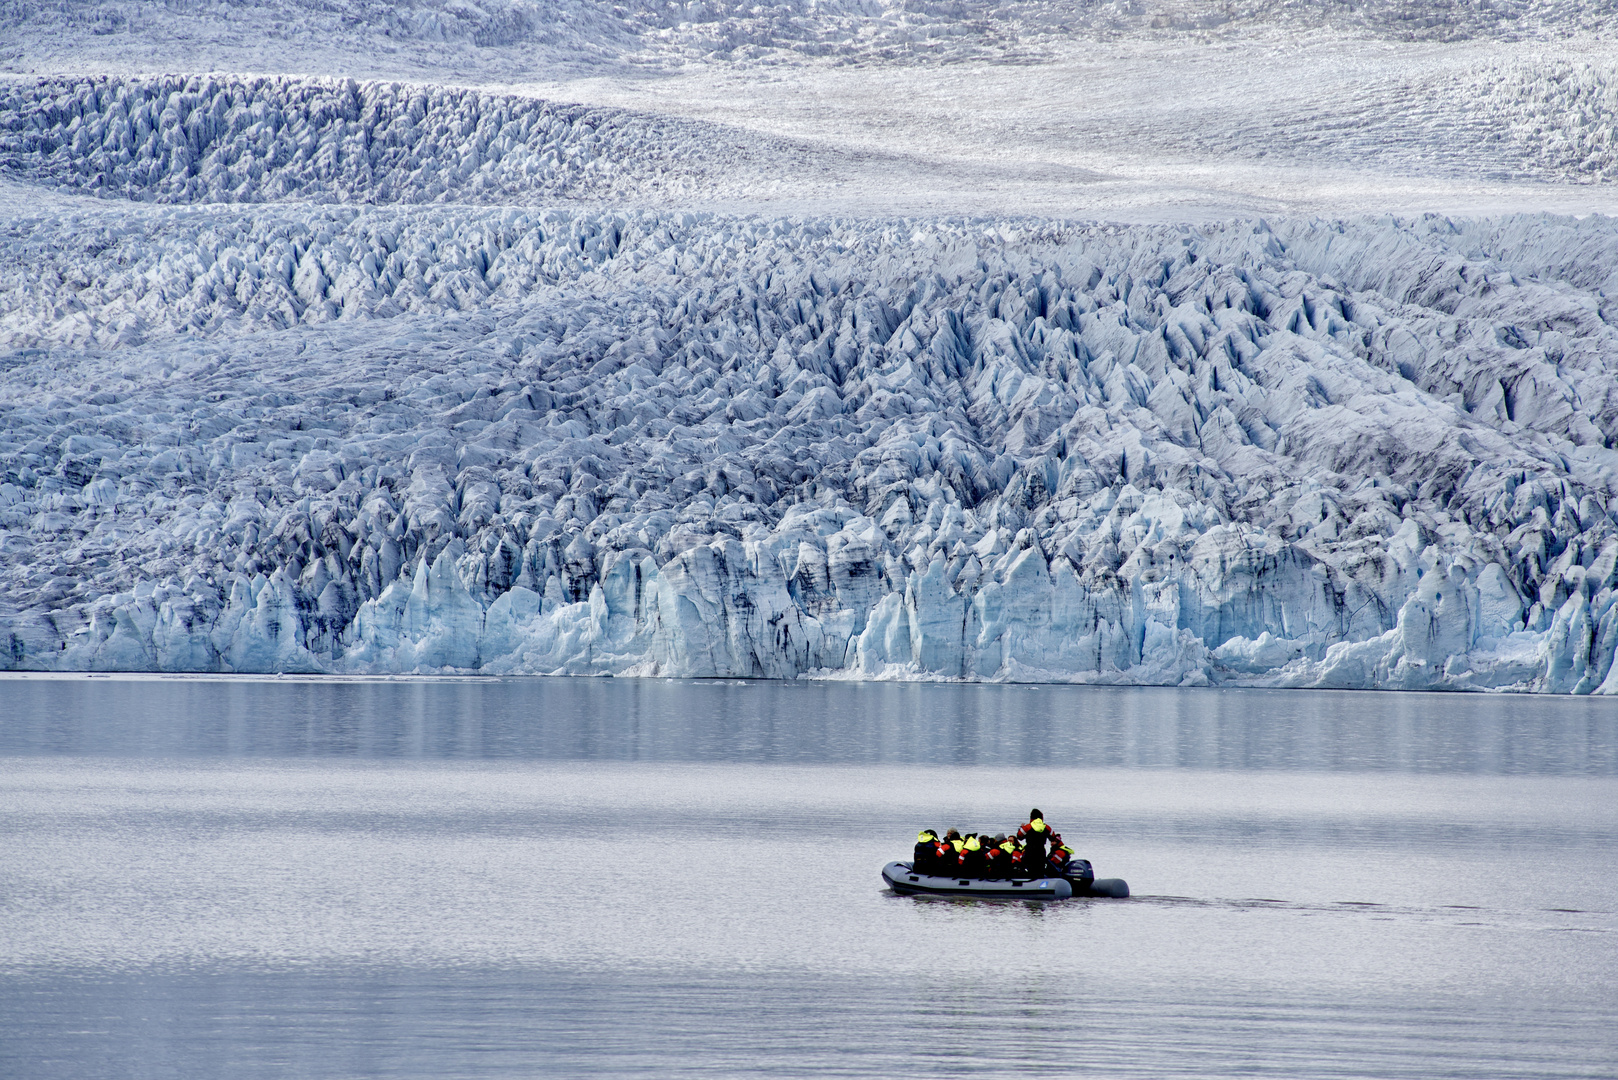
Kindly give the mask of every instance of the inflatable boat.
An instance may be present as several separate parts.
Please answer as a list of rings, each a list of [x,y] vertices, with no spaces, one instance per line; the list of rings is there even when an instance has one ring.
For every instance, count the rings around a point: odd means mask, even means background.
[[[949,877],[915,873],[911,862],[890,862],[882,870],[883,880],[900,895],[929,895],[993,899],[1054,900],[1081,897],[1125,898],[1130,895],[1127,883],[1122,879],[1095,879],[1090,864],[1084,860],[1074,860],[1066,874],[1024,879],[996,879]]]

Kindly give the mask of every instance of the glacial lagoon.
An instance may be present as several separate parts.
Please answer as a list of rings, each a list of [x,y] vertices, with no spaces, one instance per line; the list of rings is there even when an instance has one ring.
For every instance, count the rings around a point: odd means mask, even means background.
[[[362,680],[75,678],[0,680],[0,1075],[37,1078],[1021,1075],[1533,1078],[1611,1076],[1618,1053],[1618,709],[1591,699],[1390,693],[575,679]],[[917,826],[1012,826],[1037,803],[1100,873],[1129,879],[1132,899],[1039,905],[908,900],[883,891],[880,864],[907,851]]]

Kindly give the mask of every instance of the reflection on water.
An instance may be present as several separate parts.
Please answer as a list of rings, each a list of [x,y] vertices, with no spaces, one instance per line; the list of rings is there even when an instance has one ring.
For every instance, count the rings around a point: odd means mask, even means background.
[[[1588,1047],[1611,1014],[1596,1008],[1546,1009],[1531,999],[1458,1010],[1421,1002],[1330,1001],[1313,996],[1248,1001],[1174,995],[1118,996],[1098,976],[1086,987],[1031,986],[1008,994],[998,979],[904,985],[825,977],[782,980],[533,974],[499,969],[473,972],[337,971],[176,976],[35,988],[42,1014],[61,1017],[56,1031],[71,1040],[69,1016],[92,1014],[109,1053],[83,1063],[72,1079],[185,1076],[247,1080],[290,1077],[722,1077],[743,1076],[898,1077],[1022,1076],[1335,1078],[1513,1080],[1611,1076]],[[176,1035],[191,1034],[193,1061],[175,1058]],[[30,1079],[64,1074],[48,1066]],[[0,1070],[11,1057],[0,1043]]]
[[[69,680],[1,680],[0,754],[75,754],[788,763],[1006,765],[1149,768],[1618,775],[1618,707],[1607,700],[1484,695],[1125,688],[794,683],[532,678],[371,682],[82,678]]]

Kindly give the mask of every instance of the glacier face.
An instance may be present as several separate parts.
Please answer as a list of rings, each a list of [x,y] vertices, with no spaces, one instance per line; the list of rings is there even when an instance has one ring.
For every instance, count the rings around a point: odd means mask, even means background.
[[[1617,691],[1618,332],[1613,329],[1618,230],[1608,218],[1277,220],[1189,226],[1109,226],[1024,219],[787,217],[513,206],[414,206],[407,155],[348,188],[337,152],[306,170],[334,203],[355,189],[378,206],[196,203],[172,184],[177,136],[162,168],[85,175],[57,153],[71,117],[34,112],[6,158],[12,206],[0,268],[0,664],[17,669],[663,674]],[[49,193],[40,185],[123,195],[140,175],[178,206]],[[632,142],[610,158],[628,176],[659,177]]]

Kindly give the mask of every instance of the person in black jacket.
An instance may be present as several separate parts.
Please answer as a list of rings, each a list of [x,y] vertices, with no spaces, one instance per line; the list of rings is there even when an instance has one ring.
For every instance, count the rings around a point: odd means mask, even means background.
[[[1036,808],[1031,810],[1029,821],[1019,828],[1017,835],[1023,844],[1023,854],[1022,873],[1031,877],[1044,876],[1047,872],[1047,851],[1052,831],[1049,825],[1045,822],[1041,811]]]
[[[985,876],[992,879],[1004,879],[1011,877],[1011,861],[1009,852],[1005,849],[1006,837],[1002,834],[998,834],[988,841],[985,849],[986,867]]]
[[[984,878],[987,872],[986,844],[976,833],[968,835],[964,841],[959,861],[959,873],[962,878]]]
[[[923,829],[918,835],[918,840],[914,848],[913,861],[913,870],[919,874],[933,874],[937,871],[938,855],[938,836],[932,829]]]

